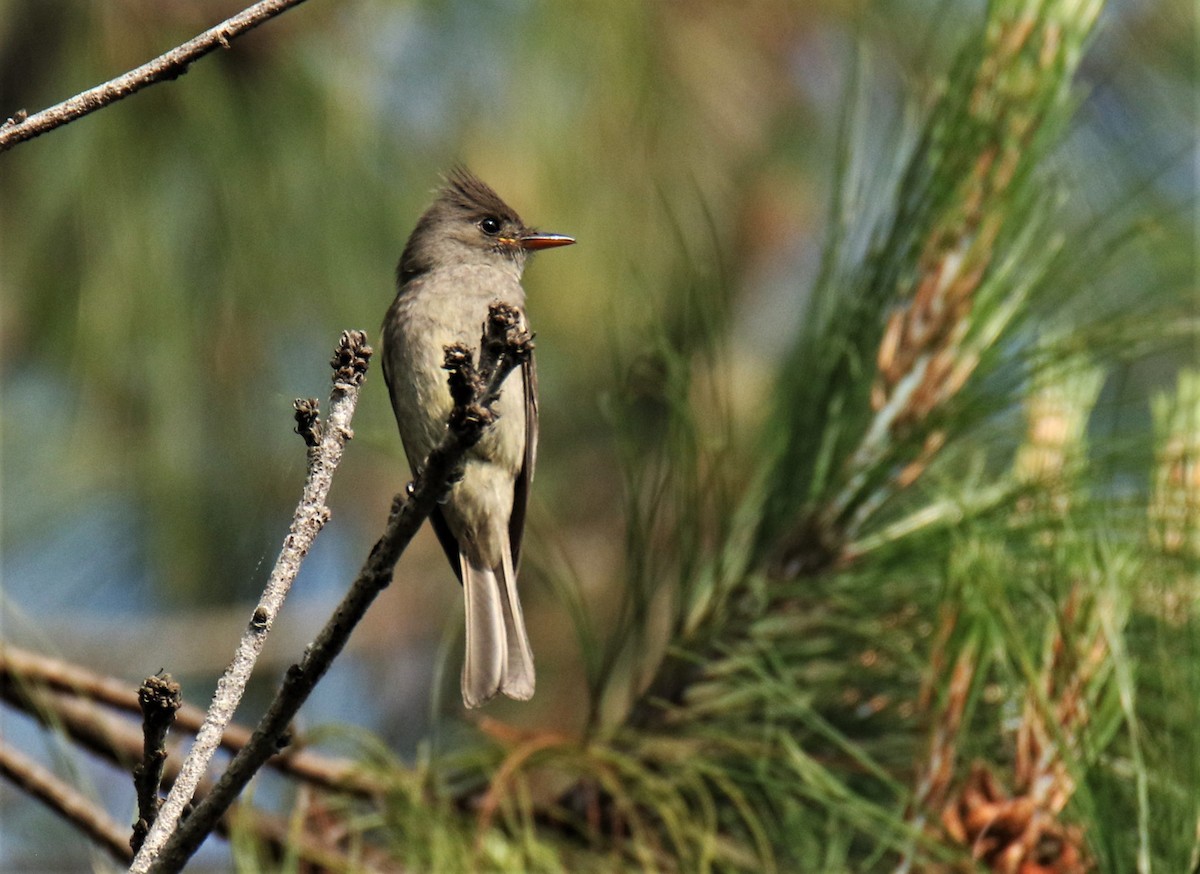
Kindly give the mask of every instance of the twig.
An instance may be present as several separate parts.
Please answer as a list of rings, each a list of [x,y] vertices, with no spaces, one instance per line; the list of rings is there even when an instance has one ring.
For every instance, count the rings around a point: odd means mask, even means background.
[[[328,419],[319,447],[309,450],[309,465],[303,495],[275,566],[229,667],[221,678],[208,713],[178,777],[134,861],[131,871],[145,872],[176,827],[204,773],[237,706],[272,625],[312,543],[331,515],[326,502],[333,474],[342,457],[346,441],[352,436],[350,425],[371,352],[363,332],[344,331],[332,362],[335,372]]]
[[[168,675],[148,677],[139,689],[138,697],[143,716],[143,759],[134,769],[133,776],[138,806],[138,818],[134,825],[130,845],[136,854],[157,815],[160,805],[159,790],[167,757],[165,745],[167,733],[182,702],[180,685]]]
[[[132,871],[173,872],[180,870],[252,777],[278,749],[292,719],[342,648],[376,596],[389,584],[397,560],[459,472],[465,452],[477,442],[496,416],[491,406],[508,374],[531,354],[532,338],[520,328],[519,314],[513,307],[493,303],[485,328],[478,369],[471,365],[470,351],[460,346],[447,347],[445,358],[454,405],[445,436],[429,456],[411,486],[407,500],[396,497],[384,534],[375,544],[352,587],[298,665],[292,666],[250,741],[235,757],[210,794],[195,808],[157,855],[147,854],[150,864],[140,868],[137,860]]]
[[[162,81],[173,80],[186,73],[191,63],[219,48],[229,49],[230,41],[305,0],[263,0],[183,44],[129,72],[32,115],[21,109],[0,126],[0,152],[4,152],[19,143],[31,139],[131,95],[144,88]]]
[[[139,757],[142,744],[141,733],[131,721],[116,715],[87,700],[64,693],[17,688],[8,680],[0,684],[6,701],[28,713],[45,726],[62,733],[84,749],[123,770]],[[235,821],[246,832],[253,835],[274,857],[281,858],[290,852],[329,871],[351,870],[355,867],[345,854],[307,834],[298,836],[287,822],[246,805],[231,806],[215,830],[227,837]],[[180,756],[174,754],[165,761],[163,785],[172,785],[179,771]],[[123,864],[129,864],[133,856],[122,830]],[[204,779],[197,788],[197,797],[201,798],[211,791],[212,782]],[[386,870],[389,866],[381,860],[373,860],[370,867],[374,870]]]
[[[30,711],[22,697],[11,692],[13,686],[44,687],[83,697],[132,713],[138,713],[140,708],[137,692],[124,681],[95,673],[75,664],[0,643],[0,696],[14,706]],[[367,797],[378,796],[386,790],[381,782],[357,771],[353,761],[332,758],[296,747],[295,742],[292,748],[270,760],[268,765],[286,775],[322,788]],[[203,724],[205,713],[196,706],[185,703],[175,713],[174,727],[195,734]],[[235,754],[250,740],[252,730],[232,722],[226,728],[221,738],[221,747]]]
[[[73,787],[61,780],[44,768],[0,740],[0,774],[10,780],[27,794],[35,797],[102,847],[121,864],[128,864],[132,856],[124,828]]]

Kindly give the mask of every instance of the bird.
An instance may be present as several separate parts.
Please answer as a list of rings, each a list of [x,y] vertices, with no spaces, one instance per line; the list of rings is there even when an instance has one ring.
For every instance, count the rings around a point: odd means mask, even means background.
[[[531,229],[491,187],[461,165],[451,171],[411,233],[397,267],[397,293],[383,323],[383,372],[410,470],[417,476],[425,459],[445,435],[452,401],[443,364],[445,347],[456,343],[477,351],[490,304],[500,302],[518,308],[522,330],[528,330],[522,274],[532,252],[574,244],[573,237]],[[536,371],[532,355],[503,382],[494,410],[499,417],[465,456],[462,474],[431,514],[432,526],[462,587],[466,619],[465,656],[461,677],[462,700],[467,708],[479,708],[500,693],[517,700],[529,700],[535,691],[535,668],[517,587],[525,513],[537,454],[538,406]]]

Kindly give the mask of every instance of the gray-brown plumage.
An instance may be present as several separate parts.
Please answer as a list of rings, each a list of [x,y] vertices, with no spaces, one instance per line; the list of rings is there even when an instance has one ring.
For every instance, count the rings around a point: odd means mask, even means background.
[[[498,300],[524,310],[524,293],[520,280],[530,251],[573,243],[572,238],[534,231],[487,185],[464,169],[454,170],[408,239],[398,267],[398,293],[383,324],[383,369],[409,465],[415,473],[445,433],[452,405],[443,364],[445,346],[458,343],[477,350],[489,305]],[[436,533],[463,587],[466,615],[466,654],[462,674],[462,695],[466,707],[479,707],[500,692],[523,701],[534,694],[535,671],[516,583],[526,502],[536,456],[538,413],[533,358],[507,378],[495,407],[499,418],[466,457],[463,475],[431,518]]]

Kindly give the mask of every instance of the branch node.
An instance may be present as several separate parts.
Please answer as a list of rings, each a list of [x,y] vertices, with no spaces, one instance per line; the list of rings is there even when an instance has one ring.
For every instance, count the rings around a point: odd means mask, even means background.
[[[483,344],[480,357],[479,369],[488,381],[500,369],[505,359],[509,360],[509,369],[527,360],[533,349],[533,338],[522,326],[521,313],[515,306],[499,301],[491,303],[483,329]]]
[[[447,370],[450,393],[456,409],[469,405],[482,389],[483,383],[479,372],[476,368],[470,350],[464,345],[457,344],[445,347],[443,369]]]
[[[355,387],[362,385],[373,350],[367,343],[367,336],[364,331],[356,330],[342,331],[340,340],[331,360],[331,366],[334,370],[333,381],[335,385],[343,385]]]
[[[497,300],[491,304],[485,325],[479,365],[480,377],[486,385],[486,391],[478,399],[480,403],[489,407],[498,399],[501,385],[512,370],[528,361],[534,349],[533,336],[523,327],[521,313],[517,308]]]
[[[478,441],[486,427],[495,422],[499,417],[491,408],[479,403],[472,403],[465,406],[456,406],[452,412],[449,420],[450,428],[458,434],[466,446],[470,447]]]
[[[298,398],[293,402],[296,423],[295,432],[300,435],[308,448],[313,448],[319,445],[321,438],[321,425],[319,415],[319,401],[315,398],[302,399]]]

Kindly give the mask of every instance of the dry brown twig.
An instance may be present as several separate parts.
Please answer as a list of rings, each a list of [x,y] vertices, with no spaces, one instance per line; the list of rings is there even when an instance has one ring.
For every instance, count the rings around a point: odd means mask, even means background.
[[[0,152],[6,151],[19,143],[39,136],[131,95],[153,84],[174,79],[186,73],[191,63],[219,48],[229,49],[231,41],[268,20],[299,4],[305,0],[262,0],[208,30],[189,41],[122,75],[32,115],[21,109],[0,125]]]
[[[198,733],[190,755],[182,765],[172,764],[166,769],[172,789],[166,804],[177,798],[172,816],[176,823],[182,809],[204,784],[203,775],[218,744],[244,750],[253,735],[229,723],[261,647],[303,558],[329,514],[325,502],[333,472],[351,434],[349,424],[371,351],[362,332],[344,332],[332,363],[335,371],[328,423],[320,431],[320,442],[309,448],[309,476],[293,524],[263,596],[250,621],[233,662],[222,681],[207,716],[191,707],[180,709],[181,720]],[[54,714],[48,725],[70,726],[69,734],[82,745],[119,762],[138,758],[144,748],[131,722],[114,718],[84,698],[93,698],[135,713],[139,707],[137,694],[124,684],[57,660],[43,658],[11,647],[0,647],[0,692],[6,700],[37,716]],[[352,779],[348,766],[333,767],[301,752],[275,758],[277,764],[317,783],[362,794],[376,794],[380,788],[371,781]],[[161,813],[141,844],[144,853],[156,829],[163,829],[165,813]],[[260,823],[254,826],[269,839],[272,831]],[[310,857],[325,850],[311,847]],[[285,837],[286,827],[272,830]]]
[[[131,685],[119,679],[98,674],[76,664],[5,644],[0,647],[0,698],[20,709],[29,711],[16,690],[23,689],[47,689],[98,702],[131,714],[139,713],[138,695]],[[319,788],[366,797],[377,797],[387,790],[380,782],[361,772],[357,765],[348,759],[333,758],[304,749],[303,739],[294,738],[291,746],[270,760],[267,765],[287,776]],[[183,703],[175,714],[174,727],[195,734],[203,723],[205,712],[194,705]],[[236,723],[230,723],[221,736],[221,747],[235,754],[250,741],[251,729]]]
[[[122,864],[127,864],[131,857],[125,829],[78,791],[35,762],[0,740],[0,774],[12,782],[28,795],[38,799],[73,825]]]

